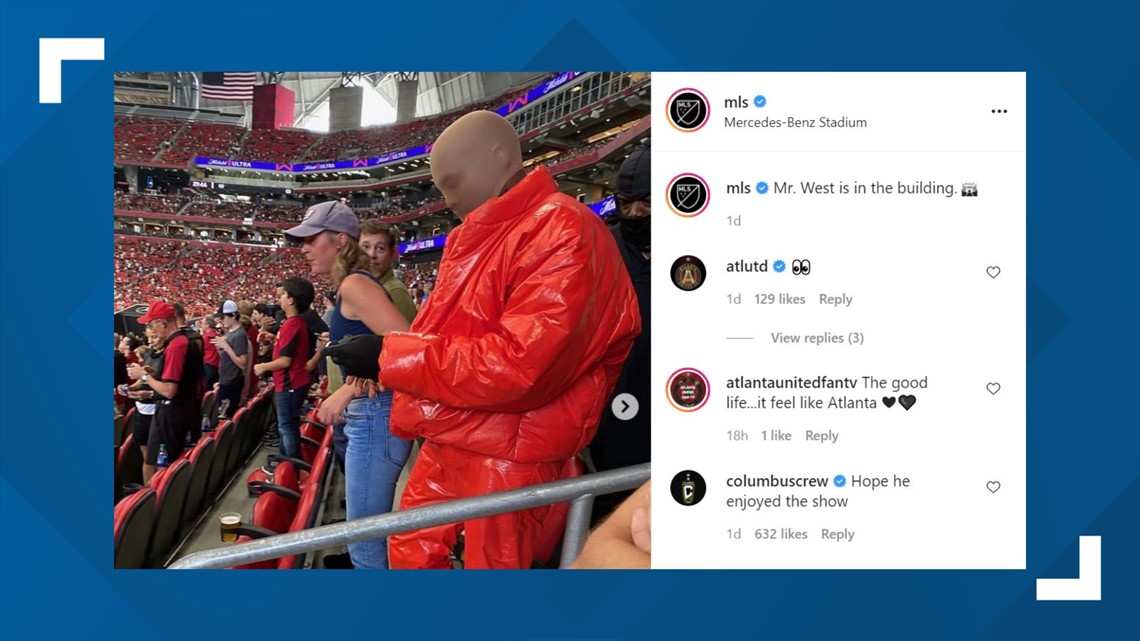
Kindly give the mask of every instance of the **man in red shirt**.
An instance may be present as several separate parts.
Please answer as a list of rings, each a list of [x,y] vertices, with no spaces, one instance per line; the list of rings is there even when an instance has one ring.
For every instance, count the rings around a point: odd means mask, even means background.
[[[310,383],[310,375],[306,368],[310,349],[308,328],[302,314],[308,310],[315,296],[315,291],[311,281],[298,277],[290,277],[277,284],[278,301],[285,313],[286,319],[279,329],[273,351],[273,360],[266,363],[259,363],[254,366],[254,375],[258,377],[267,372],[272,372],[274,384],[280,452],[283,456],[300,458],[300,414]],[[265,472],[272,472],[274,466],[270,464],[265,467]]]
[[[169,303],[157,300],[149,306],[146,314],[138,320],[165,342],[163,370],[159,373],[148,372],[139,364],[132,364],[128,370],[129,377],[147,384],[158,396],[157,407],[149,435],[143,473],[145,482],[149,482],[160,462],[160,450],[165,449],[167,463],[177,460],[185,447],[187,434],[198,424],[199,416],[198,392],[202,375],[202,354],[197,342],[188,337],[184,328],[178,326],[174,307]]]

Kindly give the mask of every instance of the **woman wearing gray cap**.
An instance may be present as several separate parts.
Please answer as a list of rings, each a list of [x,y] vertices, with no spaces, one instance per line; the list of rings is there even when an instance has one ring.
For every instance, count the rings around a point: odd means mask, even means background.
[[[360,224],[356,214],[343,202],[331,201],[310,207],[300,225],[287,231],[286,235],[303,242],[302,251],[314,274],[329,276],[337,292],[328,338],[334,343],[346,337],[367,334],[384,335],[392,331],[407,331],[408,323],[391,301],[386,291],[369,272],[370,259],[359,247]],[[410,452],[411,442],[392,435],[389,429],[391,391],[376,392],[374,379],[362,384],[346,385],[323,402],[339,407],[347,401],[343,415],[347,443],[343,452],[346,481],[346,507],[349,520],[386,513],[391,510],[397,480]],[[360,569],[387,569],[387,540],[379,539],[348,545],[354,567]]]

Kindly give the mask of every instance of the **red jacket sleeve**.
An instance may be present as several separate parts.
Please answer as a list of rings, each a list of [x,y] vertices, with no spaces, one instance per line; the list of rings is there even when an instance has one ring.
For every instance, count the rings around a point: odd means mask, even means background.
[[[385,337],[381,359],[381,382],[389,388],[456,408],[505,412],[521,412],[539,407],[560,396],[590,364],[584,358],[600,313],[598,299],[598,270],[592,258],[595,234],[586,229],[586,224],[576,212],[558,208],[523,249],[508,277],[507,298],[496,330],[480,336],[439,336],[396,332]]]

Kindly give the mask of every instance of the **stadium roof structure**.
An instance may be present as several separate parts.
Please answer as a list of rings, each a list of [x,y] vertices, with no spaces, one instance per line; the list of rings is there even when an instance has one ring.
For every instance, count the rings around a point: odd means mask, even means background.
[[[403,80],[415,80],[417,92],[415,118],[421,118],[453,110],[462,106],[490,98],[539,79],[549,74],[538,72],[507,73],[499,72],[258,72],[257,84],[278,83],[295,93],[294,127],[311,129],[315,131],[327,131],[329,96],[333,89],[344,86],[362,87],[365,91],[362,120],[364,126],[394,122],[399,82]],[[163,72],[159,73],[116,73],[117,78],[147,81],[163,81],[171,87],[194,86],[192,75],[200,82],[202,73],[186,72]],[[234,114],[248,114],[252,103],[246,102],[200,99],[197,105],[178,104],[177,98],[169,104],[192,106]]]

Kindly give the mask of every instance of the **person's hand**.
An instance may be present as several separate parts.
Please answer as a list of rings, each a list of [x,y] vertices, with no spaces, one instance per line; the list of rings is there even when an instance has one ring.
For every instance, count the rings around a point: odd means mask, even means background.
[[[211,339],[211,343],[216,347],[223,347],[226,343],[225,337],[215,337],[217,338]]]
[[[137,380],[141,379],[144,374],[146,374],[146,370],[142,366],[137,363],[133,363],[128,365],[127,372],[128,376],[133,380]]]
[[[150,397],[154,392],[147,390],[145,391],[132,391],[127,395],[129,399],[136,400],[144,400]]]
[[[634,512],[631,523],[631,533],[634,545],[640,550],[647,554],[651,554],[651,518],[650,507],[639,507]]]
[[[322,402],[318,410],[318,419],[322,424],[331,426],[343,422],[342,417],[346,408],[349,403],[356,395],[356,387],[352,384],[345,384]]]
[[[378,361],[382,345],[382,337],[372,334],[348,336],[325,346],[324,353],[332,358],[337,365],[344,367],[346,375],[371,380],[377,379],[379,375],[379,365]]]
[[[253,372],[255,377],[261,377],[265,372],[265,363],[259,363],[254,365]]]
[[[329,343],[329,339],[330,335],[329,332],[323,332],[317,335],[317,344],[318,348],[322,348]]]

